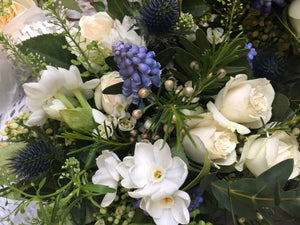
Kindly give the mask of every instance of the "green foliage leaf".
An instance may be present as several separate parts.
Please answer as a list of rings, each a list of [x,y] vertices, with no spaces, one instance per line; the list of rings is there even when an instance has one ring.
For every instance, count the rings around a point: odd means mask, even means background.
[[[275,93],[275,97],[272,106],[272,115],[275,121],[276,120],[281,120],[287,113],[289,111],[290,103],[289,99],[284,95],[280,93]]]
[[[75,0],[61,0],[62,5],[69,9],[75,10],[79,12],[83,12],[82,11]]]
[[[195,17],[200,17],[204,15],[210,8],[206,1],[202,0],[186,0],[182,1],[182,11],[186,13],[188,12],[192,14]]]
[[[107,0],[108,12],[108,13],[112,18],[117,19],[120,21],[122,21],[124,16],[126,15],[130,15],[130,13],[126,6],[126,1],[114,0]]]
[[[281,193],[281,197],[280,208],[287,212],[289,214],[295,217],[300,218],[300,213],[299,215],[300,209],[300,187],[296,188],[298,189],[295,189]]]
[[[200,49],[199,55],[200,54],[202,55],[206,50],[210,49],[210,45],[208,41],[205,33],[202,29],[198,29],[196,32],[196,38],[195,42],[196,44]]]
[[[89,192],[94,192],[100,194],[112,193],[116,192],[116,190],[107,186],[103,185],[100,185],[89,183],[87,184],[86,184],[82,186],[81,187],[82,190]]]
[[[103,2],[94,2],[94,4],[96,7],[98,11],[105,11],[105,6]]]
[[[63,49],[62,46],[67,45],[67,43],[64,36],[63,35],[51,34],[45,34],[47,35],[42,35],[29,39],[25,41],[20,45],[18,46],[20,50],[23,54],[27,55],[31,53],[36,54],[36,53],[40,55],[41,57],[45,57],[45,60],[48,65],[51,65],[56,67],[60,67],[68,69],[71,64],[71,60],[76,58],[75,57],[75,56],[70,53],[67,49]]]
[[[122,94],[122,87],[124,82],[119,82],[104,89],[102,93],[105,94],[115,95],[118,94]]]
[[[277,199],[279,195],[278,193],[279,187],[283,187],[283,186],[288,179],[293,169],[293,159],[288,159],[274,166],[265,172],[255,179],[254,178],[242,179],[235,181],[231,183],[227,181],[221,180],[215,181],[211,183],[213,193],[215,197],[219,202],[220,206],[240,216],[244,216],[248,218],[256,218],[256,211],[264,207],[274,207],[279,200]]]
[[[118,71],[119,69],[115,61],[114,62],[114,57],[112,56],[110,56],[106,58],[105,61],[112,69],[113,70]]]
[[[90,109],[82,108],[77,108],[75,109],[68,109],[60,110],[60,115],[61,115],[63,119],[70,128],[76,131],[86,131],[91,130],[94,128],[94,124],[92,114]]]
[[[171,47],[166,49],[165,49],[155,56],[155,60],[159,62],[161,64],[161,68],[164,68],[172,59],[176,51],[176,49]]]
[[[201,48],[200,48],[196,45],[194,44],[190,41],[183,37],[180,37],[179,39],[179,43],[183,45],[185,49],[186,50],[191,54],[197,59],[201,59],[202,55]]]

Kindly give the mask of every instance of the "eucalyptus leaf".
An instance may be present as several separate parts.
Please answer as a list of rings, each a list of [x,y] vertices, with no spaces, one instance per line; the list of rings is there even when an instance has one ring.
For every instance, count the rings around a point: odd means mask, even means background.
[[[281,197],[280,208],[282,209],[289,214],[295,217],[300,218],[300,213],[299,215],[300,209],[300,187],[299,187],[296,189],[291,190],[281,193]]]
[[[106,10],[105,6],[103,2],[94,2],[95,7],[96,5],[97,10],[101,12]]]
[[[18,47],[23,54],[27,55],[31,53],[40,55],[40,56],[45,58],[45,62],[49,65],[51,65],[55,67],[60,67],[64,68],[69,69],[69,68],[71,64],[71,60],[77,58],[66,49],[63,49],[62,46],[67,45],[67,41],[66,41],[64,36],[63,35],[53,34],[44,34],[46,35],[41,35],[27,40],[23,42]]]
[[[236,181],[232,182],[224,181],[225,180],[213,181],[211,184],[213,193],[216,198],[221,206],[226,209],[240,216],[244,216],[250,218],[256,218],[256,211],[264,207],[275,207],[275,203],[281,202],[282,199],[278,200],[278,190],[282,188],[288,179],[293,169],[293,159],[289,159],[279,163],[263,173],[258,177],[256,179],[252,178],[248,178],[240,179]]]

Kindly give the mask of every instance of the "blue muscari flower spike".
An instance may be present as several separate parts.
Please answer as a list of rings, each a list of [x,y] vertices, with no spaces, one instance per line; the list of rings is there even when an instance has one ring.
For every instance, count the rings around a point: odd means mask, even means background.
[[[114,60],[117,64],[119,68],[119,72],[124,81],[123,86],[123,95],[126,97],[133,96],[132,104],[139,104],[140,98],[138,93],[141,88],[144,88],[151,91],[152,84],[158,88],[161,84],[161,80],[160,73],[161,75],[160,64],[154,58],[155,54],[153,51],[149,51],[145,46],[140,47],[129,43],[125,44],[122,42],[118,42],[113,45]]]
[[[140,11],[142,24],[146,27],[149,33],[153,33],[157,34],[166,33],[170,31],[174,28],[176,24],[179,20],[179,11],[180,13],[178,0],[146,0],[142,7]]]
[[[279,6],[282,7],[286,5],[286,1],[284,0],[254,0],[253,3],[252,7],[255,9],[259,10],[263,9],[265,14],[270,14],[272,9],[272,3],[274,3]]]
[[[188,208],[188,209],[190,212],[198,208],[202,204],[204,200],[202,196],[203,193],[201,191],[200,185],[198,185],[196,186],[191,189],[187,191],[190,196],[191,202]]]
[[[18,174],[20,177],[25,178],[34,178],[49,170],[51,166],[52,160],[51,158],[52,154],[50,147],[44,142],[42,141],[38,141],[40,142],[33,142],[26,145],[25,148],[21,149],[14,157],[10,158],[10,164],[9,166],[11,170],[12,168],[13,173]]]
[[[272,54],[262,54],[264,55],[259,55],[254,59],[253,64],[253,73],[255,77],[264,77],[270,80],[277,80],[284,74],[286,70],[287,64],[286,60],[282,57],[278,55]]]
[[[255,48],[252,48],[253,44],[252,46],[252,43],[249,43],[245,45],[245,48],[250,50],[248,54],[247,53],[247,58],[249,63],[252,69],[253,66],[253,63],[252,62],[254,58],[257,54],[257,52]]]

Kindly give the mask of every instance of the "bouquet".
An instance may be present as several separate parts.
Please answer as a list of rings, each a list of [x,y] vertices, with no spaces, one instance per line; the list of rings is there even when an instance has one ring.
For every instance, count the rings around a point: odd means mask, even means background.
[[[33,209],[37,212],[22,222],[26,224],[77,224],[168,225],[187,224],[191,225],[228,224],[299,224],[300,198],[299,174],[300,168],[299,136],[300,132],[300,66],[300,0],[286,0],[128,0],[86,1],[64,0],[33,1],[1,0],[1,7],[1,101],[2,129],[0,172],[1,196],[18,204],[2,222]]]

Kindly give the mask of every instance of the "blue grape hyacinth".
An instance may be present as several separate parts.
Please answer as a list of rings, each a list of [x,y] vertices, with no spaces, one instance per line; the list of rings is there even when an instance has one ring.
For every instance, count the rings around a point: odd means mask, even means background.
[[[200,185],[198,185],[192,188],[193,189],[188,190],[188,194],[190,195],[191,201],[190,205],[189,205],[188,209],[190,212],[198,208],[202,204],[204,200],[202,196],[203,194],[201,190]]]
[[[254,58],[257,54],[257,53],[256,49],[252,47],[254,45],[251,43],[249,43],[245,45],[245,48],[250,50],[248,54],[247,53],[247,58],[249,63],[252,69],[253,66],[253,63],[252,62]]]
[[[132,104],[139,104],[140,98],[138,93],[141,88],[144,88],[151,91],[152,84],[158,88],[161,84],[161,78],[160,76],[161,72],[160,67],[160,63],[154,59],[155,54],[153,51],[149,51],[145,46],[140,47],[129,43],[125,44],[122,42],[118,42],[113,45],[114,60],[117,64],[119,68],[119,72],[124,81],[122,90],[125,97],[133,96]]]

